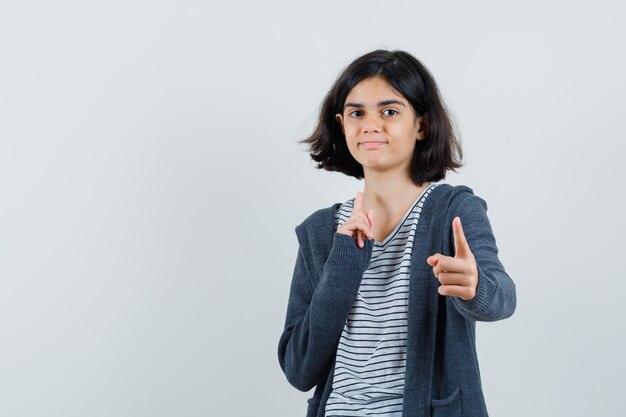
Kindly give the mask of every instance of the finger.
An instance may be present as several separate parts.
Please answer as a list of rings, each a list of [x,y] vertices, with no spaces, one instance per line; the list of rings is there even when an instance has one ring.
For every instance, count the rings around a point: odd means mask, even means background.
[[[454,259],[438,253],[435,257],[431,256],[429,263],[433,269],[433,274],[437,277],[441,273],[449,270],[449,259]]]
[[[475,292],[470,288],[454,285],[441,285],[438,289],[439,294],[443,296],[454,296],[462,299],[468,301],[475,297]]]
[[[463,230],[460,217],[456,216],[453,220],[453,228],[455,251],[455,258],[465,258],[471,256],[472,254],[465,236]]]
[[[438,259],[437,264],[433,268],[433,272],[437,277],[441,272],[461,273],[468,274],[472,273],[472,269],[470,265],[467,260],[463,259],[459,259],[441,255]]]
[[[440,272],[437,277],[439,281],[442,285],[453,285],[466,286],[470,286],[472,282],[471,278],[467,274],[452,272]]]
[[[426,260],[429,265],[434,267],[435,266],[437,265],[439,259],[442,255],[438,253],[435,254],[427,258],[427,260]]]
[[[340,226],[337,228],[337,232],[340,233],[353,237],[354,235],[354,230],[350,229],[347,225],[343,224],[345,225]]]
[[[363,248],[364,244],[362,232],[361,230],[357,230],[356,232],[357,240],[357,245],[359,248]]]
[[[368,218],[365,214],[361,212],[362,213],[353,213],[346,221],[341,227],[346,227],[352,229],[350,230],[355,230],[361,228],[368,228],[370,227]]]
[[[372,238],[373,234],[367,218],[365,217],[358,217],[353,220],[353,227],[357,230],[361,231],[362,235],[368,238]]]
[[[363,197],[361,192],[359,191],[358,191],[355,199],[352,212],[354,213],[362,210],[362,199]]]

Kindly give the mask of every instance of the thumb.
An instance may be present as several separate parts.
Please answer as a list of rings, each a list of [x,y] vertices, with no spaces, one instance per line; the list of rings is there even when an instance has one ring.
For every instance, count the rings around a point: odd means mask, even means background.
[[[441,255],[442,254],[437,253],[427,258],[427,263],[432,267],[436,266],[438,262]]]
[[[464,234],[462,226],[460,217],[456,216],[453,220],[453,229],[455,249],[455,258],[463,258],[471,256],[471,251],[468,243]]]

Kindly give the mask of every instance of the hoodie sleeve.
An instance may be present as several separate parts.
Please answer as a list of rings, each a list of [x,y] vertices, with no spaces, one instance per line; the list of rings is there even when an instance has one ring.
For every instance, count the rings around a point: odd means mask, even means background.
[[[352,237],[335,232],[331,249],[326,261],[321,260],[319,264],[323,266],[321,273],[315,271],[313,266],[306,262],[311,258],[310,246],[316,242],[310,242],[303,227],[299,226],[295,229],[300,244],[293,273],[284,329],[279,341],[278,350],[279,363],[289,382],[296,388],[302,391],[307,391],[326,380],[336,354],[337,345],[346,320],[356,295],[364,272],[369,264],[373,245],[372,240],[366,240],[364,248],[358,248],[355,241]],[[313,288],[313,274],[321,274],[318,284]]]
[[[460,216],[465,236],[476,261],[478,272],[478,283],[475,297],[467,301],[457,297],[451,297],[454,304],[459,313],[468,319],[478,321],[496,321],[510,317],[514,313],[516,306],[516,291],[514,282],[508,275],[498,257],[498,249],[487,214],[487,203],[481,198],[476,196],[472,193],[463,193],[464,197],[452,212],[446,218],[450,226],[449,238],[452,243],[452,256],[455,256],[454,239],[451,224],[455,216]]]

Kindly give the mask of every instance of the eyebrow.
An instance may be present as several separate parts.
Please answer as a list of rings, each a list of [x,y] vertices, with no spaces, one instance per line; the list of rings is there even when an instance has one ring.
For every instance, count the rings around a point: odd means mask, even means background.
[[[393,99],[392,100],[388,100],[382,101],[378,103],[378,107],[381,107],[386,106],[392,104],[398,104],[402,106],[406,106],[401,102],[397,100]],[[344,110],[348,107],[362,108],[366,107],[363,104],[359,103],[346,103],[344,106]]]

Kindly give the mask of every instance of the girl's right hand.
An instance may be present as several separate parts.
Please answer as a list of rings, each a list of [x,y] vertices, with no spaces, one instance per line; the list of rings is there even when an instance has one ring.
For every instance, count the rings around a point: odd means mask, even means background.
[[[357,245],[360,249],[364,247],[364,237],[370,239],[374,239],[375,222],[374,221],[374,213],[373,209],[368,210],[366,214],[362,205],[362,194],[359,190],[357,193],[351,215],[346,221],[345,223],[338,227],[337,232],[356,238]]]

